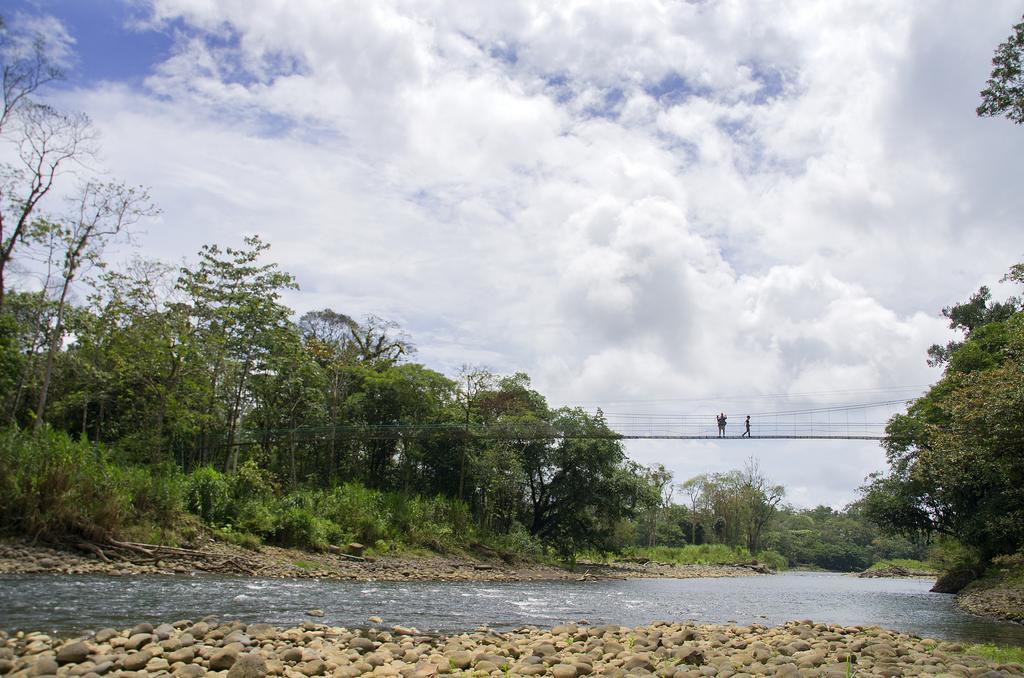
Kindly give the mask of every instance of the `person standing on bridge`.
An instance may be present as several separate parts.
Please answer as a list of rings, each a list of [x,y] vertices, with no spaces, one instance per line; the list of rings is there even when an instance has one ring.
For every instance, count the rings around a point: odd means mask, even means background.
[[[745,430],[741,437],[750,437],[751,433],[750,428],[750,417],[751,416],[747,415],[745,421]]]
[[[725,437],[727,418],[723,411],[716,419],[718,423],[719,437]]]

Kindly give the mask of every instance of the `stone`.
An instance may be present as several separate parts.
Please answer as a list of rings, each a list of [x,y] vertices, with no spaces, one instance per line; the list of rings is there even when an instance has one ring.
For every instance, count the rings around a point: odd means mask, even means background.
[[[240,630],[234,630],[223,639],[220,643],[224,646],[237,642],[244,646],[248,646],[252,645],[252,641],[246,633]]]
[[[142,670],[153,656],[147,649],[139,652],[125,656],[121,663],[124,670],[129,671],[135,671]]]
[[[471,666],[473,659],[473,655],[467,651],[458,651],[450,655],[449,659],[454,667],[463,670],[467,669]]]
[[[630,657],[624,662],[623,666],[627,671],[640,668],[649,671],[653,671],[654,667],[648,654],[642,653]]]
[[[112,628],[103,628],[96,632],[93,640],[98,643],[106,643],[111,639],[119,635],[118,631]]]
[[[44,656],[37,659],[31,666],[29,670],[29,675],[34,676],[55,675],[59,667],[57,661],[51,657]]]
[[[163,623],[156,627],[152,632],[157,639],[162,640],[168,639],[175,631],[175,627],[170,624]]]
[[[169,663],[162,657],[155,657],[147,663],[145,668],[147,672],[152,673],[163,671],[169,668]]]
[[[228,670],[227,678],[261,678],[267,675],[268,669],[265,661],[263,657],[256,653],[251,653],[240,656]]]
[[[195,656],[195,651],[193,647],[185,647],[165,654],[165,658],[172,664],[180,662],[183,663],[191,663]]]
[[[376,647],[376,643],[368,638],[361,637],[357,637],[349,640],[349,647],[357,650],[361,652],[365,652],[373,649]]]
[[[59,649],[56,655],[56,661],[62,665],[72,663],[82,663],[90,653],[89,647],[83,642],[76,642],[65,645]]]
[[[577,674],[577,670],[575,666],[567,664],[557,664],[550,668],[554,677],[555,678],[576,678]]]
[[[151,624],[143,622],[136,625],[129,631],[129,636],[140,634],[153,634],[154,628]]]
[[[282,661],[293,663],[302,661],[302,648],[291,647],[284,651],[280,656]]]
[[[252,624],[247,627],[247,633],[253,640],[260,641],[274,639],[277,635],[277,630],[272,625],[263,623],[255,623],[257,624]]]
[[[152,641],[153,637],[150,633],[141,632],[141,633],[131,634],[124,647],[130,651],[139,649],[148,644]]]
[[[92,668],[92,672],[98,675],[102,675],[110,671],[114,667],[114,662],[110,660],[104,660],[106,661],[97,662]]]
[[[230,669],[237,659],[239,649],[233,645],[218,649],[209,659],[208,664],[210,670],[221,671]]]
[[[304,676],[319,676],[324,674],[326,670],[326,665],[324,661],[319,659],[315,659],[301,664],[296,667]]]
[[[189,664],[180,668],[173,673],[174,678],[198,678],[206,674],[206,669],[196,664]]]

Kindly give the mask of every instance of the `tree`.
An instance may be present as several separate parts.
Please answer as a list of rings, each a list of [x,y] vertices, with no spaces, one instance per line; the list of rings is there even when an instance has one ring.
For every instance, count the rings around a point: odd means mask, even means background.
[[[948,534],[975,550],[982,564],[1001,554],[1012,553],[1024,545],[1024,421],[1020,414],[1024,409],[1024,312],[1017,310],[1010,315],[974,325],[964,342],[951,352],[942,378],[923,396],[912,403],[905,415],[895,415],[887,425],[886,450],[890,472],[871,476],[865,490],[865,514],[881,524],[903,533]],[[1006,278],[1021,283],[1022,266],[1015,266]]]
[[[50,225],[63,245],[60,291],[57,300],[55,323],[50,338],[36,410],[36,428],[43,424],[54,360],[64,337],[63,319],[70,289],[83,267],[99,263],[101,254],[105,246],[141,217],[153,215],[157,211],[145,189],[125,186],[121,184],[86,182],[74,202],[75,210],[65,222]]]
[[[965,338],[970,338],[974,331],[988,325],[1006,320],[1021,309],[1021,300],[1016,297],[1009,297],[1005,302],[992,302],[990,289],[986,286],[982,286],[968,301],[943,308],[942,315],[949,320],[950,329],[964,332]],[[945,346],[934,344],[928,349],[928,364],[933,367],[945,365],[954,354],[964,345],[963,341],[950,340]]]
[[[743,471],[741,492],[747,508],[746,525],[746,545],[752,555],[761,550],[763,536],[775,515],[785,493],[784,487],[780,485],[771,485],[761,471],[757,460],[752,457],[747,461]]]
[[[0,114],[0,134],[1,136],[10,118],[22,107],[30,104],[30,97],[41,87],[50,82],[61,78],[62,74],[50,57],[45,39],[39,35],[27,36],[11,34],[4,20],[0,16],[0,84],[2,88],[3,108]]]
[[[976,110],[977,115],[987,117],[1002,115],[1017,124],[1024,124],[1024,20],[1014,26],[1008,39],[998,46],[992,59],[993,69],[990,77],[981,93],[982,102]]]
[[[25,242],[35,213],[41,202],[53,189],[61,170],[67,163],[93,154],[95,134],[87,117],[80,113],[65,113],[31,99],[38,89],[61,75],[49,57],[46,43],[41,36],[13,36],[0,19],[0,75],[2,79],[3,110],[0,114],[0,140],[10,142],[16,149],[17,164],[0,164],[0,311],[3,307],[8,284],[5,276],[17,247]]]
[[[193,343],[197,351],[190,359],[206,361],[208,378],[204,429],[207,434],[221,430],[226,453],[224,464],[231,472],[237,468],[238,450],[235,444],[239,424],[244,414],[249,379],[253,372],[266,369],[268,359],[280,340],[290,331],[290,309],[279,302],[284,289],[298,289],[293,277],[277,269],[277,264],[258,264],[258,260],[269,247],[257,235],[245,238],[246,248],[238,249],[208,245],[201,248],[199,265],[194,269],[182,268],[178,286],[187,299],[187,311],[191,318],[198,341]]]

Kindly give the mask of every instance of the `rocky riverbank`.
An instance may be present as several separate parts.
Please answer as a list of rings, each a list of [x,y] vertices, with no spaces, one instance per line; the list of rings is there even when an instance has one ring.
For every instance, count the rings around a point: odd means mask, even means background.
[[[734,565],[710,566],[677,566],[653,563],[580,564],[573,570],[526,561],[508,562],[500,558],[476,558],[466,555],[390,555],[358,561],[337,553],[317,553],[263,546],[258,552],[211,540],[198,549],[179,549],[145,546],[126,549],[101,548],[84,544],[74,551],[14,541],[0,543],[0,574],[17,573],[105,574],[118,576],[194,574],[211,573],[278,578],[308,578],[367,581],[545,581],[616,578],[680,578],[744,576],[765,572],[760,566]]]
[[[844,627],[801,621],[775,627],[704,625],[658,622],[642,627],[591,626],[582,621],[545,630],[528,627],[504,633],[482,628],[473,632],[448,635],[425,634],[408,627],[349,629],[308,623],[284,630],[260,623],[222,622],[208,618],[153,625],[144,622],[125,630],[103,629],[76,638],[60,639],[36,632],[0,638],[0,673],[9,676],[98,676],[198,678],[202,676],[237,678],[329,676],[343,678],[365,675],[428,678],[443,674],[483,676],[540,675],[568,678],[590,675],[620,676],[653,674],[664,677],[739,676],[893,676],[916,675],[975,676],[1024,675],[1022,664],[995,664],[980,657],[962,655],[963,646],[870,627]]]
[[[868,570],[858,573],[857,576],[861,578],[912,578],[935,579],[938,577],[938,573],[933,571],[911,569],[895,565],[893,566],[872,570]]]
[[[982,578],[971,583],[958,593],[956,601],[959,607],[973,614],[1009,620],[1024,624],[1024,553],[1013,556],[1005,556],[996,559]]]

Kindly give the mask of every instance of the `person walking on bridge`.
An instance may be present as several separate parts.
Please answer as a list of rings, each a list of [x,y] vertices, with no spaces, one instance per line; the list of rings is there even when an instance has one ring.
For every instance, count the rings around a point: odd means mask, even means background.
[[[750,437],[751,433],[750,428],[750,417],[751,416],[747,415],[745,421],[745,430],[741,437]]]
[[[725,437],[726,426],[727,422],[727,417],[723,412],[718,415],[717,419],[718,425],[719,437]]]

